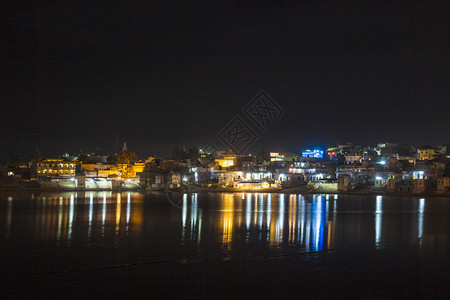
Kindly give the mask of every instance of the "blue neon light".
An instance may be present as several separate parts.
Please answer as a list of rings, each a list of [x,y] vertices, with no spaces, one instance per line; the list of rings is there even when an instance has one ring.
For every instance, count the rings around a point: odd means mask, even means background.
[[[303,150],[302,153],[302,157],[319,158],[323,158],[324,151],[322,150],[311,150],[307,149],[309,150]]]

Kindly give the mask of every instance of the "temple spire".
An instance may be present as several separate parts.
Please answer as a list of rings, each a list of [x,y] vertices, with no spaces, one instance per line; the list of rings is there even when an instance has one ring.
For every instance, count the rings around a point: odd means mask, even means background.
[[[40,152],[38,148],[39,147],[36,147],[35,152],[34,158],[35,162],[35,163],[41,161],[42,159]]]

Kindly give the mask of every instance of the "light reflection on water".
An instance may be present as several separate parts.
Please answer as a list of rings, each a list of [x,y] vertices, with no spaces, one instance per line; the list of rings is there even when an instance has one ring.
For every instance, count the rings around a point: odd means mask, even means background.
[[[425,200],[426,199],[422,198],[419,200],[418,217],[418,235],[417,237],[420,242],[421,243],[422,243],[423,227],[423,217],[425,209]]]
[[[222,219],[222,242],[225,246],[229,246],[228,243],[232,242],[233,229],[234,223],[233,225],[234,215],[234,195],[230,194],[224,194],[223,197],[223,212],[221,217]]]
[[[341,202],[343,210],[339,210],[338,205],[339,199],[338,195],[310,195],[306,198],[302,195],[293,194],[289,195],[279,194],[248,193],[239,195],[231,194],[223,194],[218,202],[220,215],[213,220],[220,232],[211,233],[211,228],[207,228],[210,234],[221,234],[221,243],[229,250],[233,247],[234,242],[239,243],[239,239],[243,239],[246,243],[253,242],[265,242],[270,246],[295,245],[308,252],[336,248],[336,233],[340,240],[361,240],[368,245],[381,247],[385,238],[383,222],[384,217],[383,208],[383,196],[375,196],[373,211],[367,210],[357,211],[353,209],[348,211]],[[405,229],[416,231],[418,240],[422,237],[424,224],[423,220],[425,201],[423,197],[421,200],[411,199],[411,208],[418,202],[418,211],[408,209],[399,211],[397,217],[395,211],[388,211],[390,224],[396,218],[401,219],[417,212],[417,226]],[[370,218],[370,215],[375,216],[372,227],[367,223],[356,219],[360,223],[354,224],[347,224],[349,219],[355,221],[355,216]],[[198,204],[188,207],[183,204],[183,221],[186,217],[186,210],[191,209],[191,218],[195,218]],[[196,237],[200,240],[201,236],[200,230]],[[372,236],[372,242],[364,241]],[[194,227],[188,235],[193,236]],[[196,193],[189,197],[198,197]],[[347,246],[345,242],[339,246]],[[244,220],[242,227],[240,220]],[[213,218],[209,214],[208,219]],[[415,238],[410,241],[415,242]]]
[[[13,197],[9,196],[7,198],[7,215],[6,219],[7,223],[7,237],[9,237],[10,233],[11,222],[12,214],[12,209]]]
[[[380,195],[379,194],[376,198],[375,218],[375,244],[376,246],[380,246],[381,239],[382,225],[382,212],[383,214],[382,207],[382,198],[384,198]]]
[[[92,229],[93,211],[93,194],[91,191],[89,198],[89,230],[88,235],[89,239],[91,237]]]
[[[211,247],[217,242],[227,251],[241,248],[245,245],[262,245],[275,248],[284,247],[292,247],[305,252],[339,248],[355,245],[382,247],[399,242],[418,242],[420,247],[427,235],[425,217],[428,210],[428,199],[411,197],[400,207],[395,198],[387,198],[382,196],[352,197],[339,197],[335,195],[313,195],[260,193],[182,194],[179,209],[170,206],[162,194],[146,194],[130,192],[67,192],[41,196],[32,195],[29,199],[11,196],[0,198],[0,205],[5,204],[1,217],[0,237],[13,238],[32,230],[34,240],[55,240],[59,242],[76,240],[80,244],[100,243],[99,239],[115,238],[115,244],[128,243],[127,235],[148,244],[164,243],[173,248],[194,246],[198,249]],[[17,209],[15,205],[21,205],[21,209]]]
[[[56,241],[63,240],[70,241],[73,237],[74,230],[78,230],[86,227],[86,233],[89,239],[93,232],[93,228],[97,230],[101,227],[101,236],[106,235],[105,228],[115,225],[115,234],[119,234],[124,229],[128,230],[131,221],[135,225],[134,230],[142,223],[142,212],[136,210],[134,221],[132,218],[131,203],[132,192],[126,193],[127,200],[126,204],[122,203],[122,194],[109,192],[87,192],[80,196],[81,192],[77,192],[70,193],[66,192],[59,196],[40,196],[31,198],[37,205],[27,208],[31,211],[26,211],[26,217],[35,219],[34,227],[37,238],[51,238],[53,233]],[[16,216],[18,221],[24,217],[14,212],[13,208],[14,196],[8,196],[6,210],[6,237],[10,236],[12,231],[11,224],[14,223],[14,216]],[[26,229],[24,224],[18,224],[14,229]],[[134,198],[142,199],[142,195],[137,193],[133,193]],[[127,218],[123,221],[123,210]],[[27,204],[20,200],[21,205]],[[121,207],[125,205],[125,209]]]

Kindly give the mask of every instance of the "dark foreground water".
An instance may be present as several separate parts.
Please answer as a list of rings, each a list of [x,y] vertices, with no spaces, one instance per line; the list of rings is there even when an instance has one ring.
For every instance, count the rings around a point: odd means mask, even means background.
[[[26,193],[2,192],[0,196],[0,268],[0,298],[97,297],[149,297],[217,298],[328,297],[411,297],[444,298],[449,297],[450,273],[450,199],[410,197],[274,194],[258,193],[214,194],[210,193],[186,194],[91,192]]]

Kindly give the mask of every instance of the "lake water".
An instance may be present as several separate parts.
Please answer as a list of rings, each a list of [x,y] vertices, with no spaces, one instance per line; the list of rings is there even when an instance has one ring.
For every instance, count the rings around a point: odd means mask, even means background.
[[[264,193],[210,193],[178,194],[123,192],[0,192],[1,283],[6,287],[1,289],[0,296],[33,298],[37,296],[110,297],[159,296],[205,298],[218,297],[271,297],[326,296],[387,297],[410,296],[440,297],[448,295],[450,235],[450,198],[433,198],[412,197],[337,195],[311,195]]]

